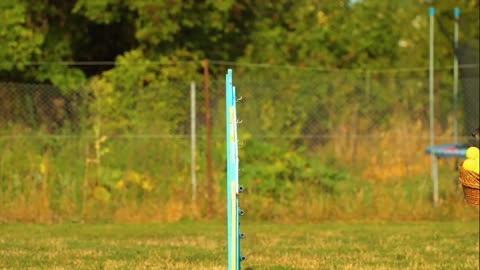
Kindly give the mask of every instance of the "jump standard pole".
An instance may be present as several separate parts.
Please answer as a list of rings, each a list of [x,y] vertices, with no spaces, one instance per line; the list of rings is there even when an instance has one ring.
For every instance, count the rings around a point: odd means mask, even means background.
[[[226,129],[227,151],[227,211],[228,255],[228,270],[241,270],[241,262],[246,259],[240,252],[240,240],[244,238],[244,234],[240,233],[240,217],[243,215],[244,211],[240,209],[240,195],[243,191],[243,187],[239,186],[239,172],[238,143],[236,108],[237,99],[236,96],[236,90],[233,84],[233,75],[232,69],[228,69],[226,76]]]

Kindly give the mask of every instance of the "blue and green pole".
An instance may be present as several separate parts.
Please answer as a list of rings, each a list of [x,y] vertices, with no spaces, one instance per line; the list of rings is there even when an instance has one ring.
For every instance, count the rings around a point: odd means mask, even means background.
[[[237,128],[236,105],[237,100],[236,97],[235,88],[233,85],[232,70],[229,68],[226,76],[226,124],[227,146],[227,209],[228,243],[228,270],[241,270],[241,262],[246,258],[240,255],[240,239],[244,237],[240,232],[240,219],[241,213],[239,196],[243,189],[239,184],[239,174],[238,141]]]

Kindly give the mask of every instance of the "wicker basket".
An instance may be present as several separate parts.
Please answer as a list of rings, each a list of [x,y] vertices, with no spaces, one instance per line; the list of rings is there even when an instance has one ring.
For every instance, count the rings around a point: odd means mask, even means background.
[[[480,205],[480,178],[479,174],[469,171],[463,168],[463,161],[459,166],[459,181],[463,188],[464,196],[466,202],[471,205]]]

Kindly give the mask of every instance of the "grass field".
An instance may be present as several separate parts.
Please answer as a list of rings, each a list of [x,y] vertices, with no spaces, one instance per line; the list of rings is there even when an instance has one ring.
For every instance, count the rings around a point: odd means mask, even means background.
[[[242,249],[248,260],[243,264],[243,270],[278,269],[419,269],[423,270],[436,269],[452,270],[457,269],[479,269],[479,222],[366,223],[329,223],[295,225],[256,223],[245,224],[242,231],[247,234]],[[193,223],[183,222],[174,224],[115,225],[104,224],[94,225],[69,224],[48,226],[40,225],[0,224],[0,269],[194,269],[199,270],[226,269],[226,226],[222,223]]]

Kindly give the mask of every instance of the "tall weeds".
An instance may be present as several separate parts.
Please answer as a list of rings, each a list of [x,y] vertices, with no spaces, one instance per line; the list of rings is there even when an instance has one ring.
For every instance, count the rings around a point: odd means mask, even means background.
[[[189,141],[183,138],[168,139],[148,138],[104,138],[100,147],[94,138],[69,136],[55,138],[38,136],[14,136],[2,138],[0,142],[0,222],[24,222],[47,223],[70,222],[172,222],[185,219],[194,220],[203,220],[207,218],[207,195],[204,149],[200,147],[198,168],[199,194],[195,202],[191,202],[189,151]],[[440,205],[436,209],[432,204],[432,185],[430,177],[430,157],[424,153],[428,143],[428,134],[425,126],[419,121],[401,120],[387,129],[371,132],[366,136],[351,137],[346,124],[339,124],[337,137],[321,145],[317,145],[308,150],[303,158],[313,160],[349,175],[349,179],[336,183],[333,192],[312,182],[291,181],[275,194],[254,187],[262,184],[252,179],[240,179],[252,184],[247,190],[241,201],[242,207],[247,210],[246,219],[288,222],[313,222],[325,220],[441,220],[450,219],[473,220],[478,218],[478,209],[465,205],[461,188],[456,180],[455,160],[440,160]],[[224,182],[225,168],[223,157],[224,150],[220,139],[215,148],[215,219],[224,219],[226,215]],[[107,149],[100,157],[101,161],[92,165],[88,150],[95,144],[99,151]],[[447,139],[451,134],[449,130],[436,132]],[[242,150],[241,155],[249,154]]]

